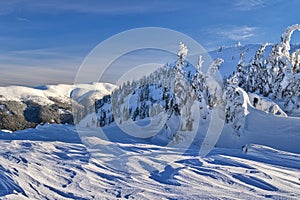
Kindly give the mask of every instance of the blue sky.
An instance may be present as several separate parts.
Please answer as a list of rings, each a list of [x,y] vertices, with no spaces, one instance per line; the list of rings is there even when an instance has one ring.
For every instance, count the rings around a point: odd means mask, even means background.
[[[172,29],[183,33],[193,38],[209,51],[221,46],[235,45],[239,40],[242,44],[270,42],[274,43],[279,41],[282,31],[289,25],[300,22],[300,1],[296,0],[283,1],[285,0],[224,0],[208,1],[189,0],[185,1],[167,0],[160,1],[156,0],[107,1],[61,0],[12,0],[8,1],[0,1],[0,85],[16,84],[21,85],[37,85],[53,83],[72,83],[76,72],[86,55],[98,44],[109,37],[125,30],[142,27],[162,27]],[[296,33],[293,37],[293,42],[300,43],[300,33]]]

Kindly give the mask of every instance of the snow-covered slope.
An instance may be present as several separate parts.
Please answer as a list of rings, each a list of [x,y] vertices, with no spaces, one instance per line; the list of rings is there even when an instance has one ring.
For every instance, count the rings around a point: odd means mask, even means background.
[[[199,158],[197,147],[190,147],[185,154],[181,155],[174,148],[155,145],[141,139],[137,139],[123,134],[116,128],[113,135],[109,135],[111,140],[95,139],[102,148],[96,149],[97,154],[91,154],[81,142],[73,126],[65,125],[44,125],[36,128],[10,133],[0,131],[0,199],[154,199],[158,198],[163,199],[262,199],[300,199],[300,155],[255,144],[248,146],[244,149],[216,148],[205,158]],[[97,129],[85,129],[91,133],[97,134]],[[269,124],[276,123],[276,119],[270,118]],[[287,138],[291,132],[287,130],[286,134]],[[282,132],[274,127],[273,131]],[[286,122],[286,127],[290,124]]]
[[[253,56],[257,50],[260,46],[260,44],[250,44],[242,46],[221,47],[217,50],[209,52],[210,56],[214,59],[221,58],[224,60],[221,67],[220,68],[220,73],[221,73],[223,77],[227,77],[233,73],[236,69],[236,67],[240,59],[240,54],[244,52],[244,60],[249,63],[253,58]],[[267,48],[266,55],[268,55],[271,51],[271,45]]]

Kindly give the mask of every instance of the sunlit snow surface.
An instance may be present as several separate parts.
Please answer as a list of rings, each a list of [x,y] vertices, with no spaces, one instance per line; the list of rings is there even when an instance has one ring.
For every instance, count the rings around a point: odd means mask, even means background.
[[[118,136],[118,132],[114,132],[114,137],[110,141],[98,139],[102,148],[96,150],[93,158],[82,143],[73,126],[65,125],[44,125],[37,128],[12,133],[0,132],[0,195],[2,199],[114,199],[118,198],[129,199],[180,199],[205,199],[209,198],[216,199],[258,199],[262,198],[285,199],[300,199],[300,155],[260,145],[250,145],[245,152],[240,149],[216,148],[205,158],[199,158],[198,153],[199,149],[191,147],[184,155],[178,155],[176,149],[161,147],[141,139],[135,139],[122,135]]]

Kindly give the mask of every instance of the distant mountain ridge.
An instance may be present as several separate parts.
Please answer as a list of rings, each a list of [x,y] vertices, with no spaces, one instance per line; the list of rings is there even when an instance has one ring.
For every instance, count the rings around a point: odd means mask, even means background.
[[[94,83],[92,84],[66,85],[65,84],[55,85],[48,85],[41,87],[33,88],[18,86],[0,87],[0,129],[12,130],[13,131],[34,127],[42,123],[63,123],[74,124],[74,120],[72,110],[72,106],[76,106],[79,108],[83,108],[82,103],[80,98],[87,97],[90,99],[90,106],[94,108],[94,99],[110,93],[114,87],[113,85],[104,83]]]

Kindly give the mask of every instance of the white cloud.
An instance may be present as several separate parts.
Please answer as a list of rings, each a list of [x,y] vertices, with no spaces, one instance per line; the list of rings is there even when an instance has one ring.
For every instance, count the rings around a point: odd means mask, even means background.
[[[220,32],[220,34],[229,38],[233,40],[245,40],[250,38],[254,36],[255,35],[255,31],[259,28],[255,27],[241,26],[243,27],[237,27],[233,28],[230,30],[225,30]]]
[[[259,8],[265,7],[267,4],[266,0],[237,0],[235,4],[234,5],[236,9],[244,11],[247,11]]]
[[[22,22],[30,22],[30,20],[26,18],[18,17],[17,16],[16,20]]]
[[[218,35],[224,38],[228,38],[232,40],[239,41],[246,40],[253,37],[257,31],[258,29],[258,27],[241,26],[239,27],[233,27],[223,28],[219,28],[219,30],[215,30]]]
[[[58,48],[40,48],[38,49],[32,49],[20,50],[12,51],[9,53],[19,56],[58,56],[62,55],[61,53],[62,49]]]

